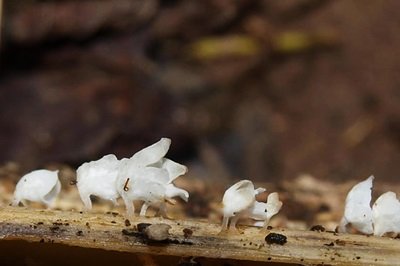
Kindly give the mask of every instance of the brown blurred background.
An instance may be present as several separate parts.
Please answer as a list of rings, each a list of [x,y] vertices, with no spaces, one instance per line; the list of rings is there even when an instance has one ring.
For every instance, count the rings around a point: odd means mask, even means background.
[[[85,161],[96,159],[107,153],[115,153],[119,158],[127,156],[165,136],[173,139],[169,157],[188,165],[197,176],[211,179],[247,178],[260,181],[291,179],[305,173],[327,180],[362,179],[373,173],[381,180],[395,180],[400,173],[400,16],[400,1],[292,0],[269,1],[237,0],[174,1],[100,0],[71,1],[64,0],[20,1],[4,0],[3,7],[0,88],[0,164],[8,166],[13,162],[27,170],[56,162],[76,167]]]

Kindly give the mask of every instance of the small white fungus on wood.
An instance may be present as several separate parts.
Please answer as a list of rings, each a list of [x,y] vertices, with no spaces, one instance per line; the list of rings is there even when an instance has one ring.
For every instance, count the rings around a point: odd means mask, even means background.
[[[120,162],[114,154],[110,154],[104,156],[99,160],[83,163],[77,170],[77,186],[81,199],[83,202],[86,210],[90,210],[92,207],[92,203],[90,197],[92,195],[94,195],[104,199],[109,200],[116,204],[119,194],[116,187],[116,182],[120,166]]]
[[[237,221],[241,218],[251,218],[255,220],[264,221],[264,227],[266,227],[271,217],[279,212],[282,206],[282,202],[279,199],[278,193],[272,193],[269,195],[266,203],[256,201],[255,196],[267,190],[260,188],[255,189],[253,183],[248,180],[242,180],[233,185],[225,191],[222,202],[223,206],[223,215],[222,230],[225,230],[229,227],[235,229]],[[229,224],[230,219],[230,225]]]
[[[143,203],[140,215],[145,215],[148,207],[153,206],[159,207],[162,214],[165,215],[166,211],[166,202],[173,203],[172,197],[180,196],[184,201],[188,201],[189,193],[184,190],[174,186],[173,181],[178,177],[187,173],[187,167],[164,157],[168,151],[172,140],[163,137],[161,140],[137,152],[130,158],[125,158],[118,160],[116,156],[112,154],[107,155],[96,161],[93,161],[82,164],[77,170],[77,187],[86,210],[90,210],[92,207],[90,196],[94,195],[104,199],[109,200],[116,204],[118,197],[122,197],[126,206],[128,215],[134,215],[133,201],[139,200],[143,201]]]
[[[117,180],[117,189],[123,199],[127,209],[127,214],[131,217],[134,213],[133,201],[139,200],[144,202],[139,215],[144,216],[146,214],[148,207],[153,206],[158,207],[161,215],[166,216],[166,203],[174,203],[173,197],[179,196],[183,201],[188,201],[189,193],[182,189],[175,187],[173,181],[178,177],[187,173],[187,167],[164,157],[168,151],[172,140],[163,137],[161,140],[150,146],[143,149],[132,156],[131,158],[122,160]]]
[[[387,233],[393,233],[397,234],[400,233],[400,203],[396,196],[397,195],[393,192],[390,191],[383,194],[377,199],[372,208],[373,219],[374,227],[374,235],[378,236],[382,236]]]
[[[41,169],[33,171],[23,176],[18,182],[15,189],[13,202],[12,203],[13,206],[17,206],[21,202],[25,205],[24,201],[26,200],[34,202],[40,202],[44,204],[48,207],[51,207],[59,193],[61,189],[61,184],[58,178],[58,171],[53,171]]]
[[[340,223],[339,228],[339,232],[349,232],[349,226],[364,234],[372,234],[374,231],[373,227],[372,210],[370,205],[371,201],[371,191],[372,189],[374,176],[370,176],[370,177],[363,181],[355,185],[349,192],[346,199],[345,206],[344,215]]]

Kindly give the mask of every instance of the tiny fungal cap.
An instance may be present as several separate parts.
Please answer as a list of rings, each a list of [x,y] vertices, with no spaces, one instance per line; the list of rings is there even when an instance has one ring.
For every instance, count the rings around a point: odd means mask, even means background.
[[[87,162],[83,163],[77,170],[77,186],[80,196],[84,203],[87,209],[91,209],[90,195],[94,195],[107,200],[115,201],[119,196],[116,186],[116,182],[118,175],[120,167],[120,162],[114,154],[108,154],[99,159],[95,161]]]
[[[277,214],[280,210],[283,204],[279,199],[279,194],[276,192],[272,192],[274,193],[269,194],[267,200],[267,212],[268,220],[273,216]]]
[[[339,227],[339,232],[347,232],[346,227],[349,223],[357,230],[362,233],[367,234],[373,234],[372,215],[372,210],[370,205],[371,199],[371,192],[373,184],[374,176],[370,176],[370,177],[363,181],[355,185],[349,192],[346,199],[345,207],[344,216]]]
[[[55,199],[59,193],[61,189],[61,184],[58,178],[58,170],[54,171],[39,169],[31,172],[23,176],[18,182],[15,189],[14,196],[14,200],[13,204],[14,206],[18,205],[21,200],[27,200],[37,202],[41,202],[49,206]]]
[[[226,190],[224,194],[222,202],[224,207],[223,212],[224,212],[224,216],[229,217],[233,216],[238,213],[243,211],[250,207],[255,200],[255,191],[254,186],[252,182],[248,180],[243,180],[236,183]]]
[[[383,194],[377,199],[372,208],[374,227],[374,235],[378,236],[382,236],[386,233],[400,233],[400,203],[396,196],[397,195],[393,192],[390,191]]]

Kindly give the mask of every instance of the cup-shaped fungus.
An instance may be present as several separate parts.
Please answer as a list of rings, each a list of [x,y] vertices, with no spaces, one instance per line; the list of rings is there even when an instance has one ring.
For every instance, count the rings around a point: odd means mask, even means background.
[[[144,201],[140,212],[140,216],[144,216],[149,206],[154,206],[159,207],[161,215],[166,215],[166,202],[173,203],[172,197],[179,196],[186,202],[189,196],[188,192],[174,186],[173,181],[180,176],[187,172],[187,167],[166,158],[164,158],[171,144],[171,140],[167,138],[163,138],[154,144],[141,150],[130,158],[122,160],[120,170],[117,181],[117,188],[126,206],[128,215],[132,216],[134,213],[133,201],[139,200]]]
[[[372,211],[370,206],[371,198],[371,193],[373,182],[374,177],[370,175],[370,177],[363,181],[355,185],[349,192],[346,199],[345,206],[344,215],[340,223],[339,228],[339,232],[348,232],[348,226],[351,225],[355,229],[360,232],[366,234],[372,234],[374,230],[373,229]]]
[[[101,159],[95,161],[87,162],[81,165],[77,170],[77,186],[81,199],[83,202],[86,210],[90,210],[92,207],[92,203],[90,197],[92,195],[94,195],[104,199],[109,200],[116,204],[119,194],[117,190],[116,183],[117,178],[120,164],[120,162],[114,154],[104,155]]]
[[[54,171],[46,170],[42,169],[33,171],[23,176],[18,182],[15,189],[13,202],[12,203],[13,206],[17,206],[21,201],[24,205],[24,201],[26,200],[34,202],[40,202],[44,204],[49,208],[53,204],[61,189],[61,184],[58,178],[58,170]]]
[[[266,203],[262,202],[255,201],[251,207],[250,207],[247,215],[251,218],[258,221],[263,221],[263,227],[266,228],[271,218],[279,212],[283,204],[279,199],[279,196],[277,192],[272,192],[274,193],[269,194]]]
[[[389,191],[381,195],[375,202],[372,208],[372,212],[374,225],[374,235],[381,236],[387,233],[393,233],[397,234],[400,233],[400,203],[396,196],[394,192]]]
[[[255,189],[253,183],[248,180],[242,180],[233,185],[225,191],[222,202],[223,206],[223,216],[222,230],[226,230],[230,220],[230,228],[234,229],[239,218],[244,217],[252,218],[256,220],[264,220],[266,225],[271,217],[277,213],[283,204],[279,200],[277,193],[272,193],[268,198],[268,203],[256,202],[255,196],[265,191],[264,187]]]

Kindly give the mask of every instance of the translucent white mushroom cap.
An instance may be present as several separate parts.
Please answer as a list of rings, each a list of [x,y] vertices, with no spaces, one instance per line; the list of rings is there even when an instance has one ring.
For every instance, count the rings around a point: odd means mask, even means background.
[[[170,138],[161,138],[159,141],[137,152],[130,158],[125,158],[120,161],[120,167],[118,177],[120,179],[128,178],[133,179],[134,177],[134,173],[138,171],[138,169],[143,168],[149,166],[153,166],[157,168],[161,168],[165,164],[166,166],[172,164],[169,167],[173,169],[173,163],[178,164],[167,159],[163,158],[165,156],[169,149],[171,142]],[[166,181],[169,182],[169,176]],[[164,163],[165,160],[168,160],[168,162]]]
[[[372,189],[374,176],[370,176],[370,177],[363,181],[355,185],[349,192],[346,199],[344,214],[339,229],[342,232],[346,232],[346,227],[349,223],[354,228],[362,233],[367,234],[373,234],[372,215],[372,211],[370,206],[371,198],[371,191]]]
[[[159,168],[162,168],[167,170],[169,175],[169,183],[171,183],[178,177],[187,173],[188,170],[187,167],[181,164],[175,162],[167,158],[162,158],[157,162],[156,163],[149,165],[151,166]]]
[[[397,195],[393,192],[390,191],[383,194],[377,199],[372,208],[373,219],[374,223],[374,235],[381,236],[387,233],[393,232],[394,233],[400,233],[400,203],[396,196]]]
[[[226,190],[224,194],[222,202],[223,204],[223,212],[225,217],[230,217],[249,208],[253,204],[255,200],[255,194],[258,192],[254,190],[254,186],[252,182],[248,180],[243,180],[236,183]]]
[[[77,187],[81,196],[86,197],[84,196],[95,195],[105,199],[114,200],[118,198],[119,196],[116,186],[116,181],[118,174],[119,170],[120,162],[114,154],[110,154],[104,156],[99,160],[83,163],[77,170]]]
[[[279,194],[276,192],[272,192],[274,193],[269,194],[267,200],[266,206],[267,210],[267,220],[271,219],[271,217],[277,214],[280,210],[283,204],[279,199]]]
[[[26,200],[37,202],[41,202],[49,206],[55,199],[59,193],[61,189],[61,184],[58,178],[58,170],[54,171],[46,170],[42,169],[33,171],[23,176],[18,182],[15,189],[13,205],[18,205],[19,201]]]
[[[133,167],[141,167],[150,165],[158,162],[165,156],[169,149],[171,144],[171,139],[167,138],[161,138],[159,141],[141,150],[136,153],[129,159],[132,166]]]

